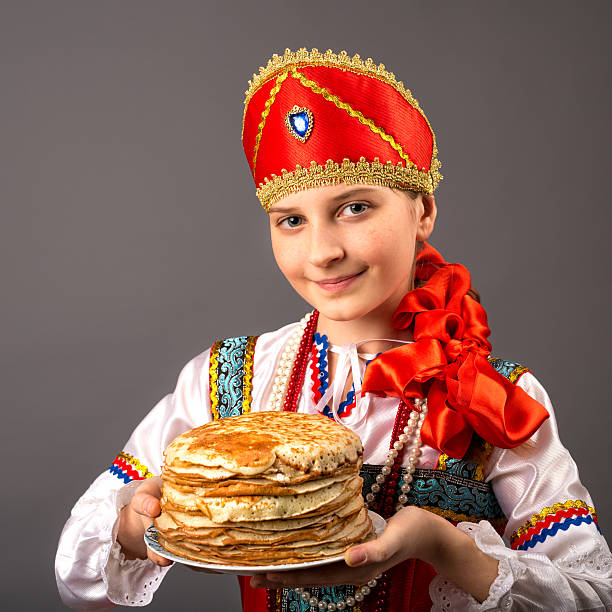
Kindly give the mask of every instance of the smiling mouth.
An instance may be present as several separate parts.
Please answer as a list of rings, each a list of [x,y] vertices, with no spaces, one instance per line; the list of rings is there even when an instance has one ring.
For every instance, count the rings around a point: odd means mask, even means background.
[[[363,274],[365,270],[352,275],[343,276],[314,282],[322,289],[331,292],[338,292],[348,287]]]

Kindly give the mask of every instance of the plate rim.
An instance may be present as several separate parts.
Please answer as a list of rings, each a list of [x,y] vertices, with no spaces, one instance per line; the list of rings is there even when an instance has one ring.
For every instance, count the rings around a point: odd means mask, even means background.
[[[288,564],[249,566],[208,563],[181,557],[165,549],[157,540],[158,531],[153,523],[146,530],[144,534],[144,541],[148,549],[165,558],[174,562],[202,569],[208,569],[214,572],[247,576],[272,572],[279,572],[306,569],[333,563],[344,559],[344,553],[333,557],[311,561]],[[387,522],[383,517],[372,510],[367,511],[372,521],[377,538],[381,535],[386,528]]]

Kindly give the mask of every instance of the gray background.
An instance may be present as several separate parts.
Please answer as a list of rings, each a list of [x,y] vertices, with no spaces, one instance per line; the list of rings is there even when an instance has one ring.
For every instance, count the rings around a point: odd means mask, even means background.
[[[32,2],[0,2],[0,183],[2,191],[0,234],[3,428],[3,603],[27,610],[61,610],[51,569],[58,535],[71,507],[90,481],[111,462],[139,420],[174,384],[181,365],[222,336],[261,333],[301,317],[306,308],[275,269],[267,235],[266,216],[259,207],[239,140],[243,95],[252,72],[274,52],[303,46],[349,50],[385,62],[417,95],[436,132],[445,178],[438,191],[439,221],[432,242],[451,260],[466,263],[489,311],[495,354],[526,363],[546,386],[556,406],[562,439],[573,455],[598,509],[604,534],[611,524],[612,502],[609,492],[610,266],[610,67],[610,2],[276,2]],[[231,611],[239,607],[234,579],[202,576],[179,567],[170,573],[152,609]]]

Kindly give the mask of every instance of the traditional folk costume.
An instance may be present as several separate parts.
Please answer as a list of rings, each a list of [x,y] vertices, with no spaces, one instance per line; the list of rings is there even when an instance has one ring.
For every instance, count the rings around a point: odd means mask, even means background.
[[[185,365],[174,392],[162,400],[138,426],[107,472],[99,476],[77,503],[63,531],[56,561],[57,582],[64,601],[78,609],[101,610],[113,604],[143,605],[149,602],[167,570],[145,560],[125,560],[116,539],[119,510],[129,502],[139,481],[160,472],[163,450],[178,434],[209,421],[252,411],[287,409],[310,413],[321,412],[342,422],[358,434],[364,444],[364,494],[369,504],[387,518],[405,504],[420,506],[457,524],[485,553],[499,560],[499,571],[486,602],[478,603],[473,597],[442,578],[428,564],[411,559],[393,568],[365,590],[348,585],[309,590],[324,609],[383,611],[541,609],[551,610],[612,609],[612,561],[589,495],[580,482],[574,461],[559,440],[552,406],[544,389],[526,367],[491,356],[486,314],[471,292],[469,272],[459,264],[447,264],[431,246],[425,244],[418,257],[415,274],[418,288],[405,295],[392,320],[396,329],[410,329],[414,340],[378,355],[361,354],[357,345],[332,346],[316,328],[317,312],[306,321],[255,337],[238,337],[220,341]],[[432,193],[441,178],[435,138],[428,121],[412,94],[382,66],[349,55],[301,51],[274,57],[251,82],[245,104],[243,143],[264,209],[293,191],[340,183],[365,183]],[[309,611],[308,599],[292,589],[253,589],[241,578],[242,602],[247,611]],[[328,352],[340,354],[333,385],[328,384]],[[349,373],[354,383],[344,399],[342,394]],[[417,420],[408,416],[415,410],[422,414]]]

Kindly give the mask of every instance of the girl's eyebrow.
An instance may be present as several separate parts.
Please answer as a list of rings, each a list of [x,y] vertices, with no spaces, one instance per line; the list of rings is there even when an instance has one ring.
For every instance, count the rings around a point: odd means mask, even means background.
[[[367,194],[372,192],[373,190],[366,187],[358,187],[341,193],[331,199],[334,201],[339,201],[353,197],[360,194]],[[287,208],[273,206],[269,209],[268,213],[285,213],[294,212],[298,209],[295,207],[285,207]]]
[[[367,194],[375,191],[365,186],[360,187],[354,188],[339,194],[332,199],[337,200],[335,201],[351,198],[357,195],[362,194]]]
[[[281,208],[274,207],[269,209],[269,214],[276,213],[281,213],[296,212],[296,207]]]

